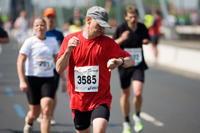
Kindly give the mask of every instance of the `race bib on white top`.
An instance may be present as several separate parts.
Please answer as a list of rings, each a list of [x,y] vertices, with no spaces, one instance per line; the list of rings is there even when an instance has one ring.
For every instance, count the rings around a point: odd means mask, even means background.
[[[138,66],[142,61],[142,49],[140,48],[125,48],[124,50],[128,52],[132,57],[132,59],[133,57],[135,61],[135,65],[133,66]]]
[[[75,85],[75,91],[78,92],[98,92],[99,82],[99,66],[92,66],[76,67],[75,65],[74,69]]]
[[[52,56],[37,56],[39,57],[35,57],[34,62],[34,70],[38,72],[47,72],[51,71],[54,66],[54,60]]]

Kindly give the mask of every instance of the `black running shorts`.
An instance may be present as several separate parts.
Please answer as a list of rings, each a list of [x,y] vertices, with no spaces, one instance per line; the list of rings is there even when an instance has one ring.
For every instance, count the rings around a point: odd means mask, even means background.
[[[28,86],[28,92],[26,93],[29,104],[33,105],[37,105],[41,103],[40,102],[41,98],[45,97],[49,97],[53,99],[54,99],[55,92],[54,81],[54,77],[40,77],[26,76],[26,78]]]
[[[145,77],[144,72],[144,70],[129,68],[123,68],[122,67],[118,68],[118,69],[120,77],[120,80],[121,88],[124,89],[128,88],[131,84],[131,79],[133,80],[137,80],[143,82],[144,82]]]
[[[151,41],[152,45],[158,45],[159,40],[159,36],[155,35],[154,36],[150,36]]]
[[[83,130],[87,129],[90,125],[90,122],[92,118],[92,122],[95,118],[103,118],[107,120],[108,121],[109,121],[110,113],[109,109],[107,105],[108,104],[101,104],[92,111],[82,112],[78,110],[74,110],[73,108],[72,113],[72,114],[74,122],[75,128],[77,130]]]

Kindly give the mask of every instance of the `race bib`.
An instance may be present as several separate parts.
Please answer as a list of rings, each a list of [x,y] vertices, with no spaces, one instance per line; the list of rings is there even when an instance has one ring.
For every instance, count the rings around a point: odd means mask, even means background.
[[[74,69],[75,85],[75,91],[78,92],[98,92],[99,82],[99,66],[92,66],[76,67],[75,65]]]
[[[34,62],[34,70],[38,72],[47,72],[51,71],[54,66],[54,60],[52,56],[38,56],[40,57],[35,57]]]
[[[133,66],[138,66],[142,61],[142,49],[140,48],[125,48],[124,50],[128,52],[132,57],[132,59],[133,57],[135,61],[135,65]]]

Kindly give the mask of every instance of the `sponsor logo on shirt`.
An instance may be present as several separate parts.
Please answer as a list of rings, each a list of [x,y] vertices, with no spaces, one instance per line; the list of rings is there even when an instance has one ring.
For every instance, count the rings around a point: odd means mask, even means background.
[[[96,69],[97,70],[88,69],[88,72],[98,72],[100,70]]]
[[[82,73],[86,73],[87,71],[88,70],[83,71],[79,70],[73,70],[76,72]]]
[[[98,86],[91,86],[87,89],[90,90],[94,90],[98,89]]]

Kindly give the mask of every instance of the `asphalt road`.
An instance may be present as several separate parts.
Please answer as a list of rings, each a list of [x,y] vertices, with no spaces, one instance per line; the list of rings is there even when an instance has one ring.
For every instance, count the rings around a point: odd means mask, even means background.
[[[144,125],[144,129],[143,133],[200,133],[199,129],[200,125],[200,101],[200,80],[187,77],[164,70],[157,68],[150,67],[146,72],[146,80],[143,93],[144,99],[141,116],[143,120]],[[17,74],[16,63],[18,52],[16,40],[11,40],[11,43],[3,46],[3,51],[0,55],[0,125],[0,133],[22,133],[24,124],[24,118],[28,110],[28,103],[25,94],[19,90],[19,82]],[[55,113],[55,119],[58,124],[51,127],[51,133],[75,133],[74,125],[72,120],[71,111],[69,108],[69,98],[68,93],[62,93],[59,86],[58,95],[58,104]],[[109,124],[107,129],[107,133],[122,133],[122,123],[124,119],[122,115],[119,102],[120,96],[120,90],[118,74],[117,70],[112,71],[111,84],[111,90],[113,97],[111,108],[111,114]],[[39,123],[35,122],[34,125],[34,133],[40,133],[40,127]],[[132,106],[131,111],[131,117],[134,112],[134,108]],[[131,118],[132,124],[133,122]]]

